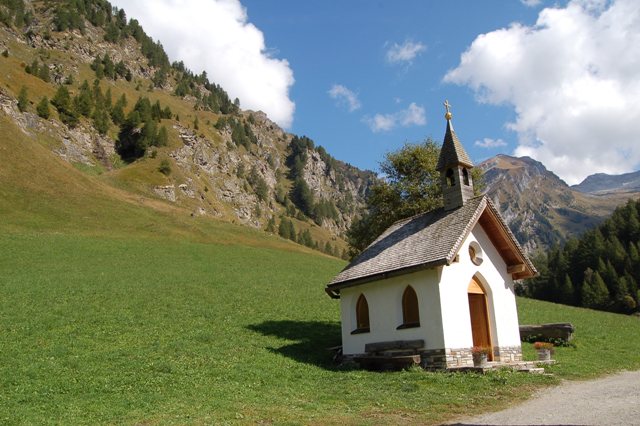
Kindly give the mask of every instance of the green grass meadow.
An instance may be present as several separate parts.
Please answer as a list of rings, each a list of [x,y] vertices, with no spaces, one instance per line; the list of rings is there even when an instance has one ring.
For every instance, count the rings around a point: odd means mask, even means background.
[[[0,238],[0,424],[243,424],[252,423],[297,424],[368,424],[435,423],[460,415],[500,408],[528,396],[536,388],[558,382],[554,377],[504,372],[485,375],[433,373],[416,370],[392,373],[377,373],[336,368],[325,348],[340,344],[338,303],[324,294],[323,286],[344,264],[327,257],[272,248],[230,244],[187,242],[173,239],[117,238],[63,234],[4,233]],[[572,321],[577,327],[576,348],[559,348],[556,354],[559,364],[551,369],[559,377],[581,378],[622,369],[639,369],[639,319],[520,299],[521,322]],[[533,356],[530,344],[526,345],[527,354]]]
[[[176,424],[434,424],[459,416],[502,408],[528,397],[535,389],[557,383],[559,378],[589,378],[603,373],[640,368],[640,321],[636,318],[519,299],[520,323],[569,321],[576,325],[576,347],[558,348],[552,377],[500,371],[488,375],[425,372],[419,369],[390,373],[376,373],[336,367],[327,348],[340,344],[339,303],[324,294],[324,285],[344,266],[344,262],[250,228],[209,219],[190,217],[190,211],[157,199],[129,192],[110,183],[110,173],[94,177],[52,155],[46,138],[20,131],[6,117],[0,117],[0,348],[0,424],[38,425],[43,424],[130,424],[153,425]],[[531,344],[524,345],[525,354],[533,359]]]

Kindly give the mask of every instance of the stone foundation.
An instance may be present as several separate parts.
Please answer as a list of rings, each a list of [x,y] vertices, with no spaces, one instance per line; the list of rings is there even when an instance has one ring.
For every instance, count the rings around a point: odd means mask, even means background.
[[[445,349],[437,349],[421,351],[420,355],[422,356],[421,366],[426,369],[445,369],[454,367],[473,366],[473,361],[471,352],[471,348],[461,348],[455,349],[447,348]]]
[[[437,349],[420,351],[421,359],[421,366],[426,369],[435,370],[465,367],[473,367],[473,361],[471,348],[447,348],[445,349]],[[520,346],[506,346],[504,347],[494,347],[494,362],[508,364],[522,361],[522,352]]]
[[[494,360],[499,362],[508,364],[509,363],[520,362],[523,360],[521,346],[506,346],[504,347],[494,347]]]

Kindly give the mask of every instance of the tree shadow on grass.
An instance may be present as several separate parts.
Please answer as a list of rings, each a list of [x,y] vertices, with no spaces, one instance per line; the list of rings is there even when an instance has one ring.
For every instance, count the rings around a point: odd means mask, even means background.
[[[337,365],[333,360],[334,352],[326,349],[341,345],[341,330],[339,322],[302,321],[282,320],[277,321],[266,321],[262,323],[250,325],[246,328],[267,336],[273,336],[288,340],[298,341],[297,343],[289,344],[279,347],[267,347],[266,349],[274,353],[280,354],[295,360],[327,369],[336,369]]]

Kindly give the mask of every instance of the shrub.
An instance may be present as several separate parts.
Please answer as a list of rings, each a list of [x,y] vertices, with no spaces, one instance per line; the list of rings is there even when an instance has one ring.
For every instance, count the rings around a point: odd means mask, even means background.
[[[172,171],[171,168],[169,161],[167,159],[163,159],[161,162],[159,167],[158,170],[165,175],[169,175],[171,172]]]

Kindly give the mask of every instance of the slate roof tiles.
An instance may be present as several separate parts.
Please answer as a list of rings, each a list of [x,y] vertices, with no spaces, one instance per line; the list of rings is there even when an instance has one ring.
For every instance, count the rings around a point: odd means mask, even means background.
[[[396,272],[401,273],[410,268],[424,268],[447,264],[453,260],[461,244],[485,208],[488,201],[487,197],[481,196],[469,200],[460,208],[453,211],[446,211],[442,208],[408,218],[397,222],[391,226],[329,283],[329,287],[348,282],[365,282],[382,278],[381,276]]]

